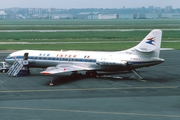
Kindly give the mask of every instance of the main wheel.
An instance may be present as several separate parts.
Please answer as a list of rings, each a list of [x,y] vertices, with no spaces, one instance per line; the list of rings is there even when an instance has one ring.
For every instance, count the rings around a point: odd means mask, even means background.
[[[96,71],[87,71],[86,74],[86,76],[91,77],[96,77],[97,73]]]
[[[73,78],[82,78],[83,75],[80,73],[75,73],[77,72],[71,74],[72,79]]]

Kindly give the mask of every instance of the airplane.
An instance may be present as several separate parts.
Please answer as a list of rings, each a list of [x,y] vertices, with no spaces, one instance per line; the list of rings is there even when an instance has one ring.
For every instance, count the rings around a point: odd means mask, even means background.
[[[154,29],[138,44],[135,46],[129,49],[121,51],[110,52],[100,51],[75,51],[77,50],[71,51],[73,50],[65,51],[62,50],[58,51],[53,51],[31,50],[22,50],[14,52],[7,56],[5,60],[7,63],[12,64],[17,60],[21,60],[25,57],[28,61],[28,65],[25,66],[28,68],[46,68],[46,70],[42,71],[41,74],[47,75],[52,74],[56,74],[68,72],[72,72],[71,76],[78,76],[80,71],[86,71],[86,75],[89,76],[96,76],[98,71],[114,72],[121,71],[131,71],[135,73],[139,78],[140,79],[144,79],[136,69],[156,65],[161,63],[164,62],[164,59],[159,58],[162,35],[162,31],[159,29]]]

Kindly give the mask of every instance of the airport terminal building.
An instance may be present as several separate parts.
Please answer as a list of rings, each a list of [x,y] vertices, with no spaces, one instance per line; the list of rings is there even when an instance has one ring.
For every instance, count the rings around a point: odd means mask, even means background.
[[[0,11],[0,19],[7,19],[7,13],[4,12],[6,11]]]
[[[96,19],[94,20],[101,19],[180,19],[180,8],[174,9],[173,8],[168,6],[169,7],[164,8],[154,7],[151,6],[147,8],[142,7],[142,8],[134,8],[110,9],[101,9],[103,8],[95,9],[91,8],[83,9],[64,9],[58,8],[60,9],[52,8],[17,8],[1,9],[0,12],[0,17],[1,21],[3,19]]]

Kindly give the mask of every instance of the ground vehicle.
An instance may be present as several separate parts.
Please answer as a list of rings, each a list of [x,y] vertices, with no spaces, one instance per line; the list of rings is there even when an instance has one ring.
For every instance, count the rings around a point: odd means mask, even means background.
[[[10,66],[8,63],[4,62],[0,62],[0,72],[4,72],[4,73],[8,71]]]

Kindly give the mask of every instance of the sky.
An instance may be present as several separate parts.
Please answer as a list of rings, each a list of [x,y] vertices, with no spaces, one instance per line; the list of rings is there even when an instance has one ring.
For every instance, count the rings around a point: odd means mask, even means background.
[[[152,6],[165,8],[163,7],[168,6],[173,6],[173,8],[180,8],[180,0],[0,0],[0,9],[7,8],[17,7],[24,8],[68,8],[66,9],[73,8],[123,8],[124,5],[127,8],[132,8],[145,7]]]

